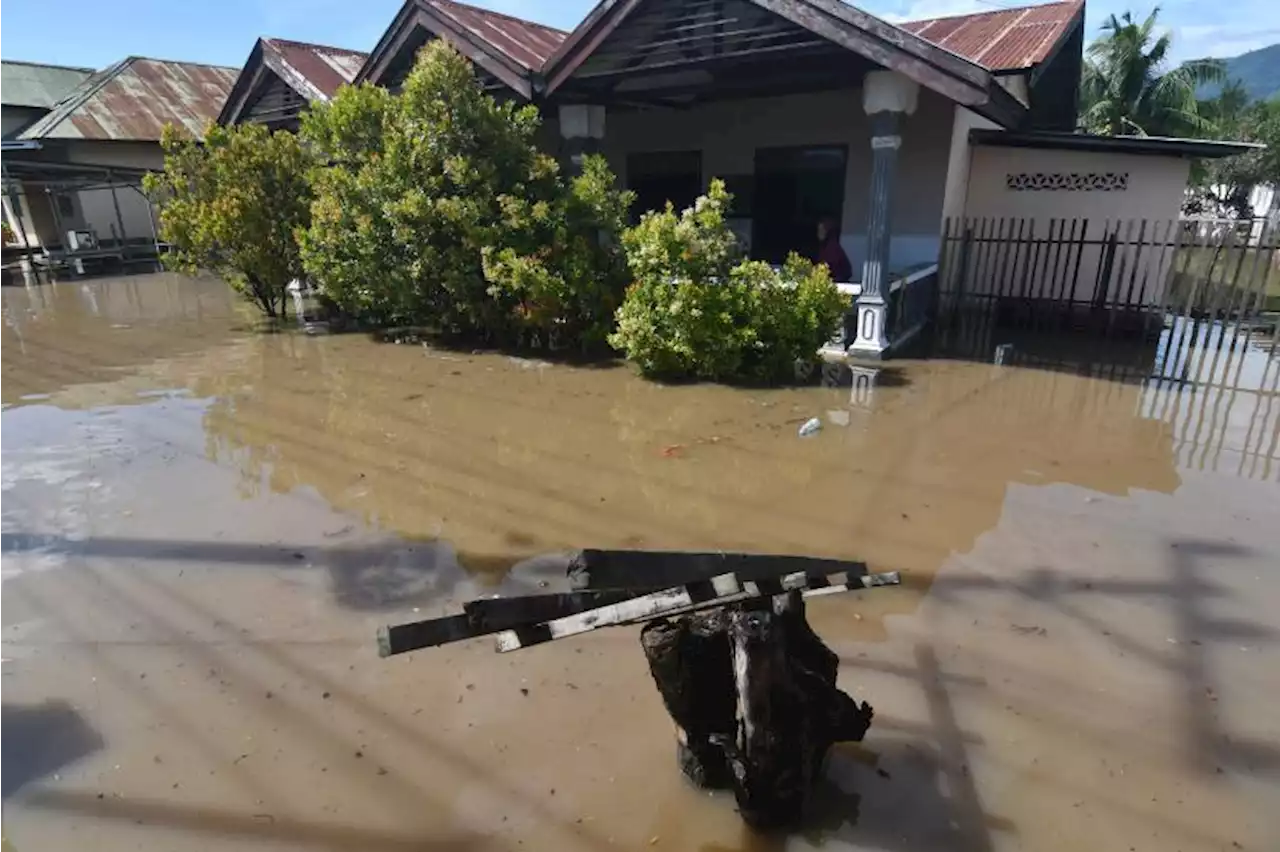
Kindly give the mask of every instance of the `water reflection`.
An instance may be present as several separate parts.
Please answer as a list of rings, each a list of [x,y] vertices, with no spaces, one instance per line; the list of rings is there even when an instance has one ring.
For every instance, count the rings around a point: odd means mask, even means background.
[[[439,824],[511,813],[508,835],[536,848],[651,848],[771,848],[772,840],[743,836],[730,806],[688,791],[671,765],[668,727],[633,642],[625,630],[512,658],[469,644],[408,660],[368,666],[372,624],[443,596],[541,589],[562,571],[536,556],[582,545],[775,551],[854,558],[907,572],[908,586],[814,605],[811,620],[842,657],[842,674],[878,706],[871,740],[834,756],[811,842],[896,849],[1065,848],[1153,839],[1169,848],[1262,848],[1235,786],[1275,768],[1274,657],[1273,501],[1258,480],[1276,477],[1277,365],[1255,341],[1218,350],[1203,341],[1140,351],[1049,352],[1018,340],[1010,367],[959,358],[893,362],[874,375],[830,374],[827,385],[772,391],[646,384],[624,368],[587,370],[498,356],[375,343],[359,335],[242,334],[236,309],[206,309],[226,293],[162,277],[157,292],[190,293],[168,304],[152,293],[140,311],[105,281],[48,292],[6,291],[4,344],[5,390],[5,565],[55,568],[6,578],[6,626],[79,644],[27,651],[76,664],[25,667],[11,682],[103,711],[105,741],[144,756],[125,801],[172,798],[167,778],[148,787],[160,738],[167,766],[223,768],[246,732],[283,750],[231,764],[247,775],[211,801],[233,800],[246,778],[269,790],[330,790],[355,825],[392,815]],[[191,736],[158,733],[128,710],[142,675],[179,721],[216,743],[209,754],[170,759]],[[321,795],[269,808],[331,819]],[[58,818],[80,829],[73,792],[63,791]],[[384,789],[368,757],[386,731]],[[815,438],[797,438],[798,425],[817,415],[825,425]],[[118,695],[98,697],[116,664]],[[232,677],[184,680],[214,667]]]
[[[251,318],[244,314],[227,287],[215,280],[164,273],[3,289],[3,403],[21,404],[51,393],[60,395],[53,403],[74,408],[127,400],[128,395],[115,388],[104,397],[105,388],[84,388],[130,378],[164,358],[193,353],[225,341],[237,326],[246,325]],[[139,389],[154,389],[156,385],[143,381]]]

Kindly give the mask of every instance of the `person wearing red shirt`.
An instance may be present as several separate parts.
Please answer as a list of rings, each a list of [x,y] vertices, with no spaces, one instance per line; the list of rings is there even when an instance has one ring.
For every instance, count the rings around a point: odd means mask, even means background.
[[[852,265],[839,240],[839,227],[832,217],[824,217],[818,221],[817,232],[819,245],[816,262],[826,265],[833,281],[839,283],[851,282],[853,274]]]

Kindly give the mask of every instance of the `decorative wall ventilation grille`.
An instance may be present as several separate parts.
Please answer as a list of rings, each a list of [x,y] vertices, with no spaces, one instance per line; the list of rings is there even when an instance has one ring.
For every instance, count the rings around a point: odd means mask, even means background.
[[[1089,192],[1093,191],[1120,192],[1127,190],[1129,173],[1010,173],[1005,176],[1007,189],[1015,191],[1068,191]]]

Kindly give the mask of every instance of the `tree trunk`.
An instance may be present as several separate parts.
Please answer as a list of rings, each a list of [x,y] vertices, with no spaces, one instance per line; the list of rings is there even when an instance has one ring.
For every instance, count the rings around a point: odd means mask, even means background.
[[[682,772],[700,787],[732,787],[743,820],[759,829],[798,825],[809,792],[820,773],[827,751],[834,742],[863,739],[873,714],[870,705],[858,703],[835,687],[839,660],[808,626],[801,594],[794,593],[648,623],[641,633],[641,643],[666,709],[678,726],[678,758]]]

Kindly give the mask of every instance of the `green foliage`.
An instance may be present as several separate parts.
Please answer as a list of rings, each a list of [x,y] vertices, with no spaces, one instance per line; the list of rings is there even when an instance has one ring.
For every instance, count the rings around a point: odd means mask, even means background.
[[[1081,126],[1088,132],[1107,135],[1168,136],[1203,136],[1212,126],[1208,119],[1200,114],[1196,91],[1200,85],[1224,81],[1224,66],[1219,60],[1198,60],[1167,68],[1173,37],[1167,32],[1157,35],[1155,31],[1159,13],[1158,7],[1140,24],[1126,11],[1120,18],[1113,14],[1102,25],[1103,34],[1089,46],[1083,74]]]
[[[621,302],[628,275],[625,257],[618,244],[618,236],[624,231],[632,193],[616,191],[615,178],[603,157],[595,156],[585,158],[582,174],[557,189],[550,198],[527,199],[504,195],[500,200],[505,245],[485,247],[482,251],[484,274],[490,285],[489,292],[504,301],[514,299],[517,305],[515,321],[522,339],[534,336],[543,341],[572,342],[584,349],[601,349],[612,327],[614,314]]]
[[[794,375],[797,363],[810,363],[817,352],[831,337],[849,306],[848,301],[836,288],[825,265],[812,263],[795,254],[790,254],[780,274],[775,273],[762,281],[756,290],[755,324],[757,339],[754,350],[744,359],[747,375],[758,381],[779,381]]]
[[[609,342],[648,375],[668,378],[737,379],[766,382],[786,381],[793,376],[796,362],[811,360],[845,311],[845,304],[825,269],[793,255],[780,273],[764,262],[741,260],[735,237],[724,220],[731,198],[718,178],[694,205],[677,215],[669,203],[664,211],[650,212],[622,237],[634,279],[617,314],[618,327]]]
[[[300,237],[305,269],[326,295],[347,312],[366,322],[422,325],[506,344],[537,334],[540,342],[587,345],[602,338],[625,281],[623,260],[616,239],[630,197],[616,191],[604,161],[590,161],[583,177],[571,182],[561,179],[556,162],[535,147],[539,122],[536,107],[497,101],[483,91],[469,63],[441,39],[426,45],[398,97],[367,87],[348,87],[303,119],[302,136],[325,160],[313,175],[315,197],[311,226]]]
[[[201,144],[166,126],[161,142],[165,155],[165,171],[147,176],[143,187],[159,208],[160,237],[172,246],[164,261],[171,267],[187,271],[206,269],[221,276],[270,318],[286,312],[286,285],[303,273],[294,231],[308,223],[310,194],[306,177],[310,160],[304,148],[292,134],[282,131],[274,133],[259,125],[249,124],[230,128],[210,125]]]
[[[1249,202],[1250,193],[1255,186],[1267,184],[1280,185],[1280,98],[1249,104],[1240,86],[1231,85],[1225,88],[1218,97],[1203,104],[1203,111],[1213,119],[1216,133],[1220,138],[1263,143],[1266,147],[1230,157],[1196,163],[1193,174],[1197,188],[1196,198],[1188,205],[1191,213],[1249,218],[1256,214]]]

